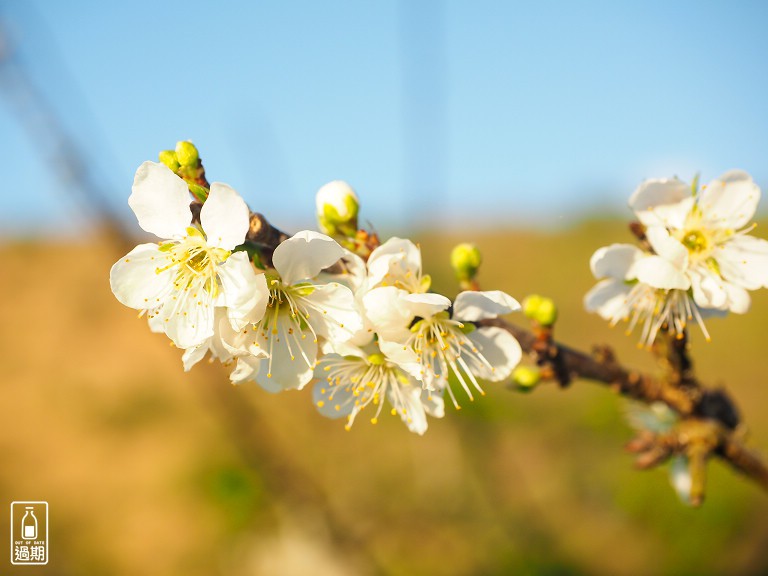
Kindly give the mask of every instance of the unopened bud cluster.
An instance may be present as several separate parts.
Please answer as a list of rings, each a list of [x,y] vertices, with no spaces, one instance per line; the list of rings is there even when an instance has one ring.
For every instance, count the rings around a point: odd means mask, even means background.
[[[539,295],[534,294],[525,298],[522,305],[524,315],[541,326],[548,327],[553,326],[557,319],[558,311],[556,305],[552,299]]]

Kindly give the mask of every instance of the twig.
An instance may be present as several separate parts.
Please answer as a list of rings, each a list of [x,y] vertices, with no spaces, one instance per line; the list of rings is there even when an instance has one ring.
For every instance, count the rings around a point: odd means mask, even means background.
[[[604,384],[621,395],[650,404],[661,401],[681,415],[681,422],[671,434],[655,436],[646,447],[639,440],[635,447],[646,454],[639,462],[640,467],[648,467],[659,464],[675,453],[686,454],[691,462],[692,472],[696,472],[691,499],[693,504],[699,504],[703,498],[703,464],[709,456],[715,455],[768,491],[768,467],[761,457],[744,446],[737,429],[741,419],[734,403],[725,390],[706,388],[694,377],[689,360],[686,365],[682,360],[687,354],[684,344],[675,348],[679,363],[680,373],[684,375],[684,386],[670,385],[650,375],[623,367],[608,348],[597,348],[592,356],[554,341],[548,343],[551,354],[572,379],[581,378]],[[524,352],[540,354],[540,340],[534,333],[499,318],[480,320],[479,325],[499,327],[506,330],[518,340]]]

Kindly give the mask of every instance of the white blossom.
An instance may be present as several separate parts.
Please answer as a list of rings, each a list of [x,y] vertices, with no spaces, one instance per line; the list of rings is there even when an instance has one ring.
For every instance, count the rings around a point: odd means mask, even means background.
[[[267,271],[269,298],[266,312],[261,320],[248,328],[245,346],[254,354],[238,356],[238,365],[232,375],[234,383],[252,379],[269,391],[275,392],[286,389],[301,389],[311,380],[318,354],[319,339],[324,338],[334,342],[344,342],[349,340],[364,326],[351,289],[336,282],[319,282],[317,277],[323,269],[335,264],[344,254],[344,250],[328,236],[310,231],[302,231],[281,243],[273,253],[274,271]]]
[[[392,237],[371,252],[367,263],[370,288],[393,286],[404,290],[410,293],[423,293],[428,291],[431,284],[429,275],[422,275],[422,261],[419,247],[409,240],[396,237]]]
[[[145,162],[137,170],[129,203],[143,229],[156,235],[165,241],[139,245],[113,265],[110,274],[111,288],[118,300],[125,305],[147,313],[155,330],[162,329],[179,348],[187,348],[201,344],[214,335],[214,307],[223,307],[233,329],[238,330],[250,322],[258,321],[264,313],[267,301],[267,288],[263,275],[257,275],[246,253],[231,251],[243,242],[248,229],[249,212],[245,203],[235,191],[225,184],[214,183],[200,213],[201,227],[192,226],[189,194],[186,183],[163,164]]]
[[[393,416],[399,416],[410,431],[422,435],[428,427],[426,415],[441,418],[444,414],[444,406],[441,391],[426,391],[416,379],[388,354],[392,352],[397,353],[398,344],[381,343],[381,348],[374,342],[363,348],[349,348],[346,355],[332,353],[324,355],[319,361],[314,375],[318,380],[313,389],[314,402],[319,412],[329,418],[347,417],[346,429],[350,429],[358,414],[371,405],[374,411],[371,422],[376,424],[387,400],[391,407],[390,411]]]
[[[417,320],[410,328],[399,349],[403,355],[415,354],[418,370],[413,375],[422,381],[426,390],[437,390],[446,389],[455,406],[459,405],[448,381],[450,375],[454,376],[472,401],[474,391],[485,394],[478,380],[499,381],[508,377],[521,358],[522,352],[519,343],[509,332],[500,328],[487,326],[477,327],[474,322],[499,316],[519,309],[520,305],[506,293],[499,291],[478,292],[469,291],[458,294],[453,306],[453,316],[448,311],[450,300],[437,294],[410,294],[402,299],[409,304],[409,312]],[[402,360],[394,352],[389,355],[396,361]]]
[[[659,331],[664,327],[672,333],[682,337],[689,320],[695,319],[708,339],[701,311],[688,293],[690,282],[677,266],[661,256],[649,254],[632,245],[624,244],[614,244],[598,249],[591,257],[590,266],[594,276],[601,280],[587,294],[584,299],[585,308],[609,321],[612,326],[623,320],[628,322],[627,334],[631,333],[637,326],[641,327],[641,345],[650,346],[654,341]]]
[[[749,309],[750,299],[748,291],[768,286],[768,241],[748,235],[755,225],[749,226],[760,198],[760,190],[747,173],[740,171],[730,171],[697,191],[676,179],[646,181],[631,195],[630,204],[643,224],[647,227],[646,236],[655,253],[673,263],[689,280],[693,299],[700,308],[743,313]]]

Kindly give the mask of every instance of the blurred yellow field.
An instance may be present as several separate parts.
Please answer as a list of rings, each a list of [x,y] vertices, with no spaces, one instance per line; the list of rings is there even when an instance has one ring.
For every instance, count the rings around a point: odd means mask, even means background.
[[[4,500],[44,500],[50,503],[51,563],[45,573],[69,575],[454,574],[762,574],[768,570],[768,497],[756,487],[717,462],[711,468],[707,501],[698,511],[679,504],[663,470],[636,472],[622,446],[632,435],[623,418],[624,402],[603,387],[581,381],[565,392],[548,385],[526,396],[500,385],[486,385],[486,396],[431,423],[424,438],[410,433],[393,417],[371,426],[363,417],[351,431],[316,414],[308,391],[270,395],[255,385],[231,387],[224,367],[203,364],[184,374],[179,353],[112,297],[107,272],[122,250],[101,236],[78,242],[6,241],[0,250],[3,273],[0,279],[0,428],[0,493]],[[505,290],[520,300],[532,291],[553,297],[561,308],[556,337],[581,349],[609,342],[624,362],[653,371],[649,356],[635,348],[636,335],[630,336],[583,311],[581,300],[593,283],[587,260],[598,246],[631,239],[620,221],[593,221],[555,233],[494,231],[458,236],[428,232],[409,235],[422,246],[426,268],[439,292],[455,295],[447,255],[456,241],[473,240],[485,255],[480,277],[483,288]],[[751,314],[708,321],[713,343],[706,344],[699,333],[692,334],[693,358],[702,381],[728,385],[749,425],[753,446],[768,450],[768,391],[764,328],[768,313],[768,294],[755,292]],[[3,574],[30,574],[30,568],[7,566]]]

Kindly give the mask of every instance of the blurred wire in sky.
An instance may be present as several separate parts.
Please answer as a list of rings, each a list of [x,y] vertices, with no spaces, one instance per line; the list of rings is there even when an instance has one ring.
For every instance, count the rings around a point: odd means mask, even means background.
[[[402,206],[404,221],[417,227],[426,214],[439,215],[445,206],[447,189],[444,168],[447,152],[446,106],[445,97],[447,91],[444,38],[444,3],[440,0],[428,0],[417,2],[400,0],[398,17],[402,79],[402,99],[403,161]]]

